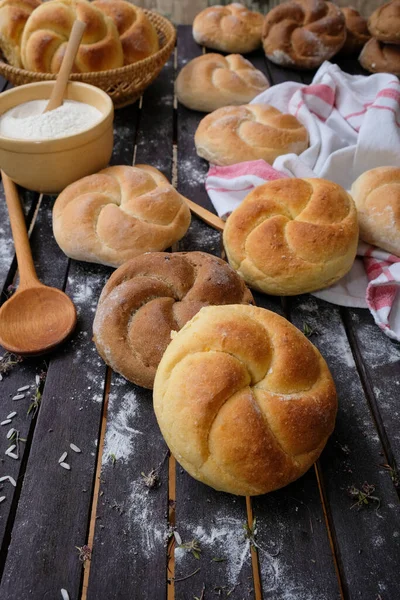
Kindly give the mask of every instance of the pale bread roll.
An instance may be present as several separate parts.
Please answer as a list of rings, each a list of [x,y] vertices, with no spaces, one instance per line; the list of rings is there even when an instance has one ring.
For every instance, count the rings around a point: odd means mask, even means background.
[[[371,36],[368,29],[367,19],[364,18],[357,10],[352,7],[345,7],[341,9],[345,17],[346,31],[346,40],[344,45],[340,51],[340,55],[351,55],[361,50],[365,43],[369,40]]]
[[[308,146],[308,134],[306,129],[294,116],[282,113],[277,109],[271,106],[262,104],[251,104],[249,105],[223,107],[213,112],[202,119],[195,133],[195,144],[198,155],[216,165],[228,165],[253,160],[262,159],[271,164],[280,155],[290,153],[301,154]]]
[[[268,59],[283,67],[291,67],[307,69],[315,69],[338,52],[344,44],[346,39],[346,31],[344,15],[335,4],[321,0],[293,0],[281,4],[269,11],[265,18],[262,36],[264,50]]]
[[[123,264],[111,277],[104,288],[100,297],[93,326],[94,338],[98,352],[109,366],[130,381],[147,388],[152,388],[157,367],[171,339],[171,332],[180,330],[202,307],[209,305],[251,303],[252,296],[243,281],[224,260],[203,252],[171,253],[152,252],[141,255]]]
[[[377,39],[386,43],[400,44],[400,0],[393,0],[378,7],[371,15],[368,21],[369,32]]]
[[[323,357],[304,335],[285,319],[270,311],[252,306],[229,305],[204,308],[176,334],[164,354],[157,371],[154,386],[154,409],[163,436],[175,458],[190,475],[215,489],[238,495],[254,495],[263,494],[285,486],[305,473],[318,458],[334,428],[337,406],[335,386]]]
[[[360,238],[369,243],[400,257],[400,167],[378,167],[362,174],[352,185],[351,192],[357,207],[360,230]]]
[[[188,108],[204,112],[211,112],[221,107],[248,103],[256,96],[269,87],[269,82],[263,73],[255,68],[251,63],[240,55],[236,54],[229,55],[225,57],[215,53],[208,53],[191,60],[180,72],[176,81],[176,92],[179,101]]]
[[[22,35],[26,22],[33,11],[41,4],[41,0],[0,0],[0,48],[9,64],[18,68],[22,67],[21,56],[21,41]]]
[[[381,42],[374,38],[371,38],[364,46],[359,57],[360,64],[368,71],[372,73],[377,73],[382,72],[387,73],[391,73],[395,75],[400,75],[400,45],[388,44]]]
[[[259,47],[261,43],[261,34],[263,22],[263,17],[260,13],[251,11],[244,6],[238,3],[233,3],[225,6],[218,5],[209,7],[200,12],[195,18],[193,24],[193,36],[196,42],[209,48],[229,53],[247,53],[252,51]]]
[[[274,295],[295,295],[318,290],[332,285],[349,271],[355,259],[358,240],[358,228],[356,208],[352,199],[338,184],[322,179],[307,179],[285,178],[263,184],[255,188],[233,212],[228,218],[223,233],[224,245],[229,262],[252,288]]]
[[[56,241],[65,254],[74,259],[118,267],[126,261],[146,252],[164,250],[182,238],[190,225],[190,211],[184,199],[158,170],[146,165],[131,166],[113,166],[71,184],[58,196],[53,208],[53,230]]]
[[[142,9],[124,0],[95,0],[92,4],[113,20],[117,28],[121,42],[123,51],[125,65],[131,64],[150,56],[159,50],[159,43],[157,31]]]
[[[51,0],[36,8],[27,21],[23,32],[21,44],[21,58],[24,69],[45,73],[57,73],[61,65],[73,24],[76,19],[83,21],[86,26],[75,60],[72,71],[82,73],[112,69],[123,66],[124,60],[122,46],[115,23],[91,3],[84,0]]]

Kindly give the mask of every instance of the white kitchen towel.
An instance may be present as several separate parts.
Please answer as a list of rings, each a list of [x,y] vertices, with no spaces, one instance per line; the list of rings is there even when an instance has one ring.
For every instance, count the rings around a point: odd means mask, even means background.
[[[368,76],[355,76],[342,72],[338,66],[325,61],[309,86],[293,82],[287,82],[271,87],[254,99],[253,103],[268,103],[282,111],[294,114],[307,128],[310,138],[309,148],[300,155],[289,154],[278,157],[273,164],[273,169],[263,161],[253,161],[227,167],[211,166],[206,182],[206,189],[220,217],[231,212],[253,188],[262,183],[285,175],[291,177],[322,177],[336,182],[348,190],[356,178],[366,170],[379,166],[400,166],[400,83],[392,74],[376,74]],[[377,249],[365,249],[365,245],[360,245],[360,256],[368,251],[369,257],[363,262],[372,261],[375,266],[383,259],[382,269],[375,268],[370,272],[380,274],[374,279],[368,278],[361,262],[357,260],[349,274],[334,286],[314,294],[333,303],[346,306],[369,307],[377,323],[390,337],[400,340],[400,268],[397,258],[383,252],[382,259],[375,255]]]

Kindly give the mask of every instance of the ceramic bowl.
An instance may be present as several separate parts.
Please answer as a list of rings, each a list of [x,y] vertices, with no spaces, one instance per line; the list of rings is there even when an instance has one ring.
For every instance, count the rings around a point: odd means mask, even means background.
[[[91,127],[79,133],[54,139],[36,141],[10,138],[0,135],[0,167],[15,183],[34,191],[46,193],[58,193],[71,183],[87,175],[95,173],[108,165],[112,153],[113,143],[113,120],[114,112],[112,100],[105,92],[94,86],[79,82],[68,82],[65,98],[86,103],[96,107],[102,114],[102,118]],[[0,94],[0,115],[18,105],[28,101],[49,98],[54,84],[53,80],[20,86]]]

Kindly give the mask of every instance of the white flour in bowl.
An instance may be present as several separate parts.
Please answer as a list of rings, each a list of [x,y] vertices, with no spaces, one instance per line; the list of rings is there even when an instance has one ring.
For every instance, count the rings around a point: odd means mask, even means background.
[[[88,104],[71,100],[65,100],[61,106],[49,112],[43,113],[48,101],[44,99],[30,101],[19,105],[9,110],[0,116],[0,135],[11,138],[36,141],[60,138],[66,136],[70,136],[88,129],[101,119],[102,113],[96,108]]]

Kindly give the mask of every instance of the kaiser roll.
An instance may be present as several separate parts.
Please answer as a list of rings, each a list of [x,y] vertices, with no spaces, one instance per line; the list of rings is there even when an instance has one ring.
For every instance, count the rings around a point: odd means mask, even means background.
[[[374,73],[384,72],[396,75],[400,75],[400,45],[388,44],[381,42],[374,38],[371,38],[364,46],[359,57],[360,64],[368,71]]]
[[[58,197],[53,208],[53,228],[55,239],[67,256],[75,259],[117,267],[129,259],[149,251],[159,251],[164,250],[183,237],[190,225],[190,212],[184,199],[157,169],[144,165],[134,166],[115,166],[107,168],[94,175],[88,176],[68,186]]]
[[[147,388],[152,388],[157,367],[165,350],[171,339],[171,332],[178,330],[204,306],[216,304],[249,303],[253,299],[243,281],[225,261],[203,252],[184,253],[146,253],[125,263],[112,275],[101,294],[93,326],[94,338],[98,351],[108,365],[132,382]]]
[[[326,363],[318,351],[301,332],[283,318],[272,312],[252,306],[229,305],[203,308],[173,339],[160,362],[154,384],[154,407],[159,426],[167,444],[177,460],[190,475],[215,489],[238,495],[258,495],[278,489],[292,482],[306,472],[319,456],[334,427],[337,405],[335,386]]]
[[[193,24],[193,36],[196,42],[209,48],[229,53],[245,53],[253,51],[261,45],[261,33],[263,21],[263,16],[259,13],[251,11],[244,6],[238,3],[234,3],[223,6],[218,5],[209,7],[200,12],[195,18]]]
[[[249,102],[257,95],[269,87],[269,82],[262,72],[258,70],[248,61],[238,54],[229,55],[225,57],[215,53],[208,53],[194,59],[184,66],[180,72],[176,81],[176,92],[179,101],[190,109],[206,112],[210,112],[227,105],[239,105]]]
[[[355,258],[358,239],[358,227],[356,210],[352,199],[339,185],[323,179],[306,179],[286,178],[269,182],[259,186],[249,193],[239,207],[228,217],[223,234],[224,245],[229,262],[251,287],[269,294],[280,295],[294,295],[313,291],[330,286],[349,271]]]
[[[345,7],[341,9],[345,17],[346,31],[346,40],[344,45],[339,52],[343,55],[351,55],[361,50],[364,45],[371,37],[368,28],[366,19],[360,15],[360,13],[355,9],[351,7]]]
[[[278,156],[288,153],[301,154],[308,146],[308,134],[306,129],[294,116],[282,113],[277,109],[271,106],[262,104],[251,104],[249,105],[223,107],[213,112],[202,119],[195,133],[195,144],[198,155],[216,165],[228,165],[251,160],[262,159],[271,164]]]
[[[22,66],[20,49],[23,30],[26,22],[33,10],[41,4],[41,0],[0,0],[0,46],[4,56],[10,65],[20,68]]]
[[[124,0],[96,0],[92,3],[115,22],[122,45],[125,65],[131,64],[148,57],[158,51],[159,47],[159,42],[157,32],[154,26],[148,18],[143,10]]]
[[[26,23],[21,41],[21,55],[23,67],[32,71],[54,73],[58,72],[63,58],[72,28],[74,20],[79,19],[87,25],[74,63],[73,72],[84,72],[99,71],[121,67],[124,61],[121,42],[114,22],[91,3],[84,0],[51,0],[44,3],[33,12]]]
[[[365,241],[381,248],[400,257],[400,167],[378,167],[362,174],[352,185],[351,192],[357,207],[360,230],[360,238]]]
[[[321,0],[293,0],[279,5],[272,9],[265,17],[262,36],[264,50],[268,59],[277,64],[284,67],[294,67],[308,69],[316,68],[337,53],[345,43],[346,31],[344,15],[335,4]]]
[[[370,33],[377,39],[383,42],[389,43],[400,44],[400,0],[392,0],[392,1],[378,7],[369,18],[368,25]]]

